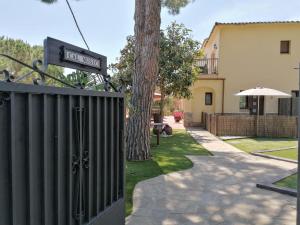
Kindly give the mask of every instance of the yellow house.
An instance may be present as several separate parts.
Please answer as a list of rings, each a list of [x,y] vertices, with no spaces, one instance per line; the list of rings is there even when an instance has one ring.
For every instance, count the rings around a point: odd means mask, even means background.
[[[204,42],[202,47],[205,57],[197,62],[202,69],[202,71],[197,80],[191,88],[193,96],[190,100],[185,100],[184,104],[185,126],[197,126],[201,125],[201,118],[202,112],[215,113],[238,113],[257,114],[257,97],[236,97],[234,94],[247,89],[257,87],[263,87],[276,89],[293,95],[298,96],[299,83],[298,72],[293,68],[297,67],[300,61],[300,21],[281,21],[276,22],[231,23],[216,23],[213,28],[209,36]],[[278,113],[278,98],[274,97],[261,97],[260,102],[260,114],[267,113]]]

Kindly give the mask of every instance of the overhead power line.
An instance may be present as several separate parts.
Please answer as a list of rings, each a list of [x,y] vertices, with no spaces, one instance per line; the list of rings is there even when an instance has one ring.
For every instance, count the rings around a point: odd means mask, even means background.
[[[80,34],[88,50],[90,50],[90,49],[84,36],[80,28],[74,13],[70,4],[68,0],[66,0],[66,2],[72,15],[73,19]]]

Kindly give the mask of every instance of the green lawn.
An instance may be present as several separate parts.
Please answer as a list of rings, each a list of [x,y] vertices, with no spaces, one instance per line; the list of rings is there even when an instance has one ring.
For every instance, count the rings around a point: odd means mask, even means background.
[[[289,138],[244,138],[242,139],[236,139],[225,141],[228,143],[244,151],[249,153],[254,151],[263,150],[269,150],[283,148],[288,147],[292,147],[297,146],[297,139]],[[291,159],[297,160],[297,149],[295,148],[293,149],[283,150],[271,152],[266,152],[262,154],[264,154],[276,156]],[[277,185],[281,187],[286,187],[294,189],[296,189],[297,185],[297,174],[294,174],[279,181],[274,184]]]
[[[165,138],[161,138],[160,146],[156,146],[156,136],[152,136],[152,146],[151,150],[152,154],[152,160],[140,162],[127,162],[126,165],[126,215],[129,215],[132,211],[132,196],[135,185],[140,181],[155,177],[159,175],[190,168],[194,165],[192,163],[187,157],[186,159],[185,155],[212,155],[200,145],[184,130],[173,130],[173,136]]]
[[[270,152],[264,152],[263,154],[275,156],[289,159],[296,160],[297,160],[298,155],[298,151],[295,147],[294,149],[283,150]]]
[[[276,156],[290,159],[297,160],[298,155],[297,153],[297,149],[292,149],[288,150],[284,150],[272,152],[268,152],[264,153],[264,154]],[[287,187],[292,189],[296,189],[297,187],[297,174],[294,174],[279,181],[275,183],[278,186],[283,187]]]
[[[298,188],[297,187],[297,174],[294,174],[281,180],[275,183],[278,186],[282,187],[286,187],[294,189]]]
[[[263,150],[269,150],[287,147],[292,147],[297,146],[297,139],[293,138],[262,138],[258,137],[260,138],[247,138],[239,139],[227,140],[226,142],[244,151],[249,153],[254,151]]]

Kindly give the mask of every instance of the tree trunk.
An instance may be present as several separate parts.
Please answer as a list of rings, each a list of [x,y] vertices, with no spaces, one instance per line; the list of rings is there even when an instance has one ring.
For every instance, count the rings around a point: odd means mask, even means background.
[[[150,158],[150,128],[151,112],[153,97],[158,71],[159,50],[160,28],[160,22],[161,0],[136,0],[135,5],[135,37],[136,41],[135,50],[135,61],[133,79],[132,94],[131,103],[129,109],[129,117],[126,138],[126,142],[127,160],[146,160]]]
[[[165,92],[163,86],[165,84],[162,84],[160,89],[161,91],[160,106],[160,113],[161,117],[164,117],[165,100]]]

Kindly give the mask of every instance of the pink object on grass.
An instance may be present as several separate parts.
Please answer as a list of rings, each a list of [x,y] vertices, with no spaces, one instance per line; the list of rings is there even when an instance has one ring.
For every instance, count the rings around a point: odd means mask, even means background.
[[[179,111],[177,111],[173,113],[174,119],[176,122],[180,122],[180,119],[181,121],[183,117],[183,113]]]

